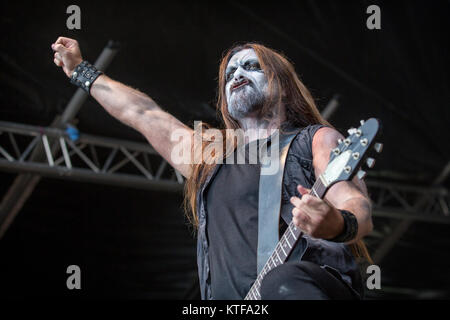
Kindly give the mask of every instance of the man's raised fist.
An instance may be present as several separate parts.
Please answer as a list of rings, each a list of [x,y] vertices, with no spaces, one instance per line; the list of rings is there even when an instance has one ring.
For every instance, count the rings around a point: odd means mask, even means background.
[[[63,37],[59,37],[51,46],[55,52],[54,57],[54,62],[57,66],[62,67],[67,76],[70,78],[75,68],[79,64],[83,61],[78,43],[76,40],[68,38]]]

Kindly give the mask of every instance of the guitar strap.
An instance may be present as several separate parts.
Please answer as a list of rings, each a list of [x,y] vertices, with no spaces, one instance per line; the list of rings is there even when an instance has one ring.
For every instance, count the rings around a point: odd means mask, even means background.
[[[271,160],[270,163],[262,163],[261,168],[259,184],[258,217],[258,236],[257,259],[257,274],[259,274],[275,248],[279,240],[279,224],[283,176],[286,158],[291,143],[295,137],[302,130],[297,128],[295,133],[286,135],[275,133],[267,142],[267,153],[270,149]],[[275,156],[272,152],[276,152],[279,151],[279,157]]]

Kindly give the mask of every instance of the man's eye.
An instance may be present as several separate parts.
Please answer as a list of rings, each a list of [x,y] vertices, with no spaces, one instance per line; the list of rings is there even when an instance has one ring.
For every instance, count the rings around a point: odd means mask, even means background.
[[[247,63],[243,66],[245,66],[246,70],[252,70],[250,71],[260,70],[260,66],[259,63],[248,63],[247,65]]]
[[[233,77],[235,70],[231,70],[231,71],[227,73],[225,77],[227,81],[230,81]]]

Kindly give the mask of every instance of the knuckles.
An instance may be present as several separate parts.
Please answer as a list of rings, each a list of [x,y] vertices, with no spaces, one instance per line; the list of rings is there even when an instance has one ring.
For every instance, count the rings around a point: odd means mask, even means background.
[[[303,195],[304,199],[302,199],[305,204],[307,205],[311,205],[313,202],[313,201],[312,197],[308,195],[304,195],[304,197]]]
[[[330,218],[330,214],[332,213],[332,207],[324,201],[309,195],[304,195],[297,201],[293,201],[294,206],[291,211],[293,216],[292,219],[293,223],[298,227],[303,229],[306,233],[315,238],[319,238],[323,237],[323,229],[326,228],[327,222]],[[307,212],[311,215],[308,215],[304,212]]]

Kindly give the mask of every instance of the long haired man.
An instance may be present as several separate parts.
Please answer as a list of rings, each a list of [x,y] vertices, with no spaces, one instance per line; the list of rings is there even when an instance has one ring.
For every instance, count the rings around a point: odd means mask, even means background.
[[[315,180],[326,168],[331,150],[336,147],[341,134],[322,118],[309,91],[299,79],[292,64],[281,54],[260,44],[250,43],[233,47],[224,54],[219,70],[217,107],[223,120],[221,143],[234,146],[223,153],[213,153],[208,156],[217,161],[198,161],[182,162],[173,160],[173,152],[178,142],[170,138],[176,130],[195,141],[195,131],[164,111],[148,95],[111,79],[83,60],[77,41],[60,36],[52,46],[54,53],[54,63],[61,68],[73,83],[83,88],[114,117],[143,134],[158,153],[187,179],[185,186],[185,202],[188,216],[197,229],[197,256],[201,297],[205,299],[243,299],[257,276],[258,208],[259,193],[260,163],[222,164],[225,158],[234,157],[233,150],[243,147],[245,159],[250,155],[246,148],[253,143],[259,148],[263,141],[269,140],[274,129],[284,133],[295,128],[299,131],[289,149],[283,178],[280,229],[292,220],[305,234],[300,242],[303,248],[299,258],[276,267],[263,278],[259,299],[361,299],[363,290],[356,257],[370,258],[361,240],[372,230],[371,207],[364,183],[358,180],[337,183],[328,190],[323,200],[307,194]],[[229,129],[245,131],[246,137],[243,146],[233,144],[234,138],[228,134]],[[204,148],[220,141],[202,137],[200,146]],[[194,142],[186,149],[195,154]]]

